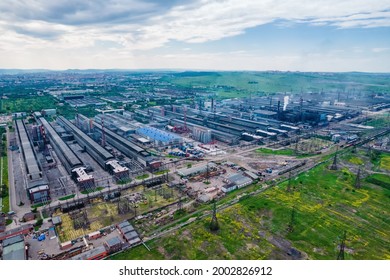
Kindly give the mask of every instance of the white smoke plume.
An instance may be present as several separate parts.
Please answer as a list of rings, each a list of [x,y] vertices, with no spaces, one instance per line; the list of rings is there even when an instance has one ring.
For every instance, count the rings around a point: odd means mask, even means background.
[[[284,96],[284,100],[283,111],[285,111],[289,102],[289,96]]]

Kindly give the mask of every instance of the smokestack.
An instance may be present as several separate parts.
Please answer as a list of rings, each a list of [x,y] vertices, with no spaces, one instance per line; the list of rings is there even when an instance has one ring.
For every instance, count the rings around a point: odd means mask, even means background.
[[[277,114],[278,117],[278,121],[280,117],[280,100],[278,100],[277,110],[278,116]]]
[[[215,109],[214,108],[214,100],[212,97],[211,102],[211,110]]]

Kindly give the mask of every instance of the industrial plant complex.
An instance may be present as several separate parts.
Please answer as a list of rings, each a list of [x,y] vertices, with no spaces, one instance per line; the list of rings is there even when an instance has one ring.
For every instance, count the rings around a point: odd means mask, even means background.
[[[124,84],[118,94],[105,95],[98,81],[105,77],[88,75],[77,77],[84,86],[81,90],[76,83],[63,90],[58,84],[45,87],[40,93],[54,99],[56,106],[28,111],[15,112],[6,124],[9,181],[10,207],[0,218],[1,259],[102,259],[137,246],[143,246],[150,251],[146,241],[154,239],[156,234],[163,234],[162,228],[174,223],[176,218],[183,213],[199,213],[203,207],[231,197],[235,204],[250,192],[245,189],[253,187],[256,193],[288,180],[329,160],[336,162],[336,157],[342,150],[357,147],[388,152],[389,115],[390,99],[388,95],[352,92],[342,94],[336,90],[261,93],[251,92],[239,98],[222,98],[210,88],[192,87],[182,88],[169,84],[157,74],[135,75],[133,85]],[[89,88],[90,81],[95,81],[94,87]],[[69,115],[64,108],[69,108],[73,113]],[[149,88],[142,93],[146,83]],[[126,80],[118,74],[118,80]],[[385,118],[378,118],[380,112]],[[384,123],[377,126],[375,121]]]

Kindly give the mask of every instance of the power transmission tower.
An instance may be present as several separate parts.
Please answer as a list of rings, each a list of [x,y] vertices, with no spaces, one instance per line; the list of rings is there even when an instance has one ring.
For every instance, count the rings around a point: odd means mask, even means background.
[[[335,153],[332,165],[330,166],[330,170],[338,170],[337,160],[338,150],[338,146],[336,152],[337,153]]]
[[[287,230],[289,231],[287,232],[293,232],[294,228],[295,219],[296,211],[295,205],[294,205],[291,212],[290,222],[289,222]]]
[[[367,152],[367,156],[371,157],[372,148],[373,147],[369,146]]]
[[[289,177],[288,179],[287,192],[291,193],[290,192],[292,191],[291,186],[291,172],[289,172]]]
[[[181,196],[180,195],[179,200],[177,204],[177,207],[178,211],[182,210],[183,205],[182,202]]]
[[[360,189],[361,187],[361,177],[360,179],[361,173],[361,168],[359,167],[356,178],[355,183],[355,185],[354,185],[356,189]]]
[[[345,230],[341,241],[341,242],[339,246],[339,252],[337,256],[337,260],[344,260],[345,258],[345,246],[346,236],[346,232]]]
[[[297,137],[296,140],[294,152],[296,155],[298,153],[298,149],[299,137]]]
[[[219,228],[219,226],[216,214],[217,213],[216,208],[216,203],[214,199],[213,206],[213,210],[212,219],[210,223],[210,230],[213,231],[217,231]]]

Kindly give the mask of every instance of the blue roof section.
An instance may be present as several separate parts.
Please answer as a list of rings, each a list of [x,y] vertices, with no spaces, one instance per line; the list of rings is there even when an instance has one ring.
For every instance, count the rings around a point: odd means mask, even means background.
[[[148,137],[157,141],[165,142],[169,142],[182,139],[181,138],[181,137],[176,135],[156,128],[150,127],[141,127],[143,128],[138,128],[136,132],[139,134],[144,135]]]
[[[7,247],[8,246],[19,242],[23,242],[24,240],[24,239],[23,235],[18,235],[11,237],[4,240],[3,243],[3,247]]]

